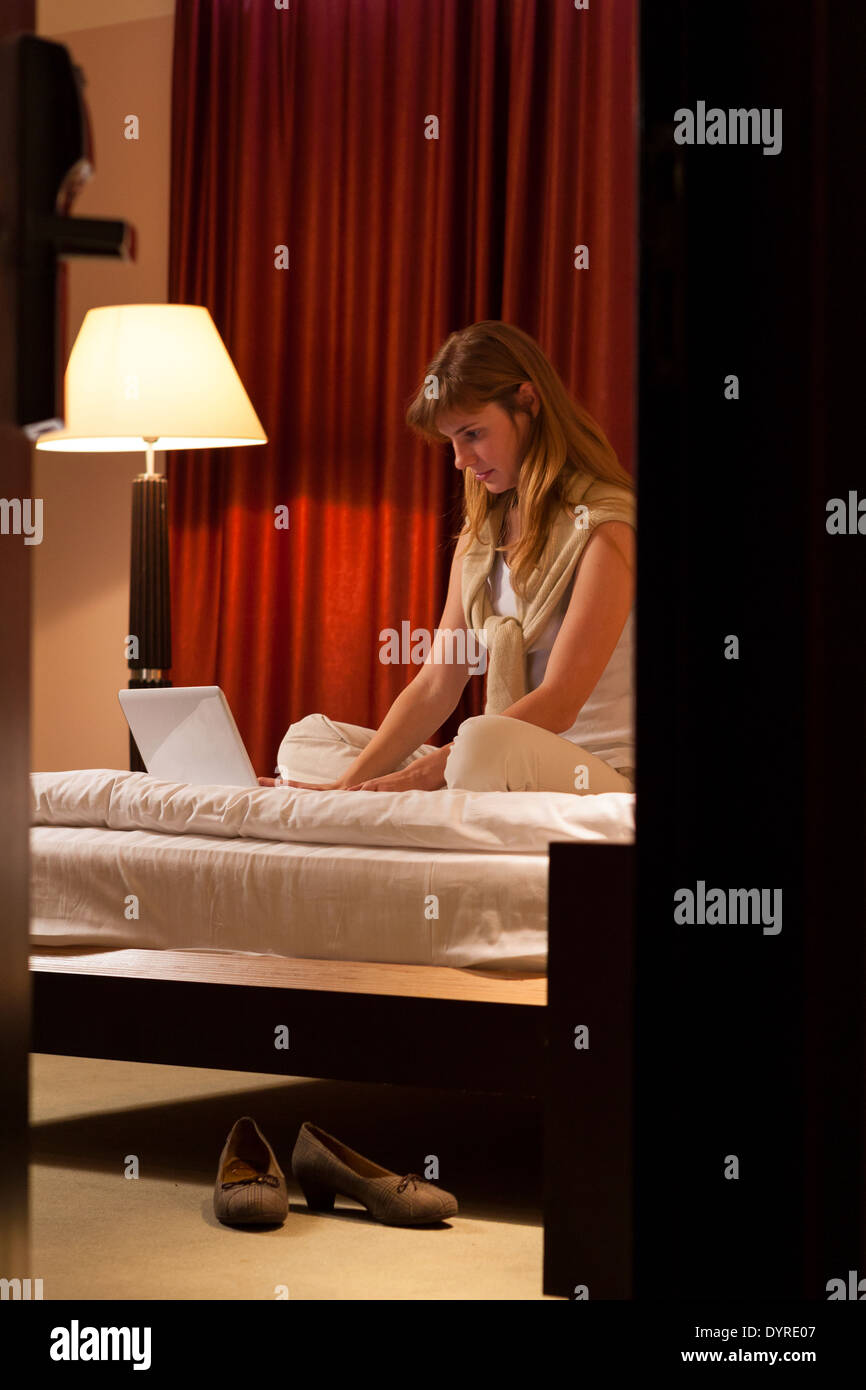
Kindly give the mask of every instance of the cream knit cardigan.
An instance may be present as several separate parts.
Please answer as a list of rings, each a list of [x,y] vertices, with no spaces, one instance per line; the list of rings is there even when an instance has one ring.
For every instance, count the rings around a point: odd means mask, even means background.
[[[636,526],[635,496],[629,489],[598,479],[582,470],[573,483],[568,496],[569,512],[563,511],[552,527],[540,561],[529,580],[529,601],[515,593],[518,618],[494,614],[488,582],[496,557],[496,541],[486,520],[481,529],[481,540],[471,542],[463,556],[461,593],[465,620],[487,649],[487,684],[485,713],[498,714],[526,694],[526,653],[557,611],[585,546],[596,527],[606,521],[621,520]]]

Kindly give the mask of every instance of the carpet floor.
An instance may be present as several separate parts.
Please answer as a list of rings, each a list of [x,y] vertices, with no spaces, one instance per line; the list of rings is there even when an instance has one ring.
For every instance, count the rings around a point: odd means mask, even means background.
[[[33,1276],[43,1278],[44,1299],[541,1300],[542,1249],[540,1107],[535,1100],[42,1055],[31,1058],[31,1239]],[[339,1198],[334,1213],[311,1214],[290,1174],[291,1153],[299,1125],[310,1119],[366,1156],[395,1171],[424,1173],[436,1159],[440,1185],[458,1196],[460,1215],[434,1229],[384,1227],[348,1199]],[[232,1123],[246,1113],[256,1119],[290,1181],[291,1210],[283,1228],[243,1231],[222,1226],[213,1216],[212,1197],[218,1157]]]

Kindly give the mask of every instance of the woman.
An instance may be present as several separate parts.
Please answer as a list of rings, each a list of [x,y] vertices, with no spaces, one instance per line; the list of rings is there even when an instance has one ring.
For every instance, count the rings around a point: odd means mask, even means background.
[[[451,335],[437,354],[407,414],[407,423],[426,440],[453,443],[456,467],[464,474],[465,523],[455,546],[445,607],[427,660],[394,702],[377,732],[313,715],[290,727],[279,751],[279,778],[259,780],[265,785],[376,791],[420,789],[527,790],[585,793],[633,790],[634,767],[632,654],[635,547],[634,488],[599,426],[569,395],[549,360],[529,334],[499,321],[483,321]],[[462,722],[453,743],[439,749],[427,742],[453,712],[471,673],[487,660],[486,714]]]

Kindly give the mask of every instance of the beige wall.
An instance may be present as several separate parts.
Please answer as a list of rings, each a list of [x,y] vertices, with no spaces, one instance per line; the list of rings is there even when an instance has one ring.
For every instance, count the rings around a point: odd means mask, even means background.
[[[44,539],[33,551],[32,768],[37,771],[82,767],[128,767],[128,735],[116,694],[128,679],[123,646],[128,627],[131,478],[143,469],[143,455],[53,454],[34,450],[33,495],[43,499]],[[67,336],[64,364],[87,309],[105,304],[167,301],[171,76],[174,0],[39,0],[38,33],[66,45],[87,79],[85,91],[92,127],[95,173],[72,209],[77,216],[122,216],[137,229],[137,260],[131,263],[85,258],[68,260]],[[125,140],[122,120],[131,113],[140,117],[140,140]]]

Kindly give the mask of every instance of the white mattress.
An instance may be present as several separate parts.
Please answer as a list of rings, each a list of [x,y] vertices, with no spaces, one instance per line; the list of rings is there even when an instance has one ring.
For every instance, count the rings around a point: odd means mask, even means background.
[[[40,947],[81,946],[227,950],[317,958],[542,971],[546,968],[547,850],[551,841],[629,843],[633,838],[634,794],[469,793],[456,791],[381,793],[312,792],[295,789],[201,787],[162,781],[144,774],[98,769],[31,776],[31,942]]]

